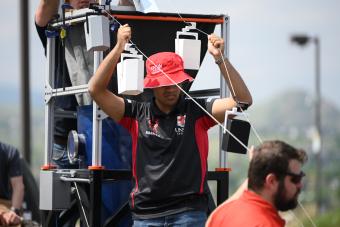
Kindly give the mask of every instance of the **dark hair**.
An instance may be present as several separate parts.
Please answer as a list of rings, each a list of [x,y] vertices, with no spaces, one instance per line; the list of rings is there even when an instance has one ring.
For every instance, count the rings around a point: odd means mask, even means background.
[[[282,141],[275,140],[273,141],[268,141],[264,142],[256,148],[255,148],[253,157],[250,163],[248,174],[248,188],[257,191],[263,188],[266,176],[271,173],[275,174],[279,179],[283,178],[288,170],[290,160],[297,160],[303,164],[307,159],[307,155],[305,151],[300,149],[297,149],[286,143]]]

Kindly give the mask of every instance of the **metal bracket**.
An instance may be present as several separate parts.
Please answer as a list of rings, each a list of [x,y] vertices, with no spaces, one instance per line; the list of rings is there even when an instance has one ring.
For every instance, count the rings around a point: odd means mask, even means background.
[[[45,94],[44,98],[45,104],[48,104],[50,101],[52,97],[52,92],[53,90],[49,84],[48,84],[46,85],[45,86]]]
[[[97,120],[102,120],[108,117],[108,116],[98,105],[97,107],[96,116]]]

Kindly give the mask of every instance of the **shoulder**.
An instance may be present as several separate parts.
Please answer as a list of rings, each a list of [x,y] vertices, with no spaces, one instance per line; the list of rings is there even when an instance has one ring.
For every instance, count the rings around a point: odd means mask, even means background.
[[[219,207],[211,214],[207,222],[207,227],[234,226],[238,226],[261,227],[284,227],[284,221],[276,219],[269,215],[264,213],[259,209],[253,206],[247,206],[247,204],[243,204],[238,202],[238,200],[234,200]]]
[[[40,37],[40,35],[44,35],[45,37],[45,31],[47,30],[47,26],[39,26],[35,21],[35,26],[37,31],[39,35]]]
[[[17,148],[8,144],[2,143],[0,143],[0,151],[1,157],[5,159],[6,160],[11,163],[15,163],[15,162],[19,161],[20,157],[20,153]]]
[[[212,103],[217,99],[219,99],[215,97],[211,97],[195,98],[190,98],[186,97],[185,99],[184,97],[184,101],[188,103],[196,103],[194,102],[201,103]]]
[[[202,107],[204,108],[202,109],[208,110],[210,113],[213,104],[217,98],[209,97],[205,98],[184,98],[184,100],[183,102],[187,108],[202,110],[201,108]],[[202,106],[200,107],[198,105]]]
[[[4,152],[10,154],[19,154],[19,151],[14,146],[4,143],[0,142],[0,148],[1,152]]]
[[[252,203],[245,198],[245,191],[240,197],[240,198],[234,200],[228,201],[228,200],[223,203],[216,208],[212,213],[209,219],[222,224],[225,223],[246,223],[255,222],[256,218],[260,213],[261,215],[261,209],[260,209]],[[248,217],[247,220],[242,219],[244,216]],[[213,225],[216,226],[218,225]]]
[[[131,99],[127,98],[123,98],[125,106],[137,107],[150,108],[151,102],[147,101],[138,101]]]
[[[36,29],[39,37],[44,48],[46,48],[47,42],[47,38],[45,33],[47,29],[47,26],[40,26],[35,22]]]
[[[129,117],[134,116],[136,117],[137,116],[145,114],[151,109],[151,102],[145,101],[146,102],[142,102],[134,100],[127,98],[123,98],[125,107],[124,114],[124,115]]]
[[[217,207],[216,208],[211,214],[209,218],[209,220],[216,222],[216,221],[221,222],[223,222],[225,218],[226,219],[230,219],[227,217],[233,216],[234,211],[239,211],[240,203],[239,199],[231,201],[226,201]]]

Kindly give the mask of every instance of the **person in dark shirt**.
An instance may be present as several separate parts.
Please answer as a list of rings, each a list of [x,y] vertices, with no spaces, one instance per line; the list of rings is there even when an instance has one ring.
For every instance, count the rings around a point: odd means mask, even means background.
[[[10,205],[10,211],[2,210],[1,214],[0,223],[7,224],[7,225],[11,224],[15,225],[20,223],[21,219],[20,218],[24,196],[24,186],[21,166],[20,159],[20,154],[18,150],[14,147],[4,143],[0,143],[0,204],[6,205]]]
[[[73,86],[82,84],[86,84],[89,78],[92,74],[91,67],[93,64],[93,54],[86,51],[86,47],[84,38],[83,25],[79,25],[69,31],[65,44],[65,57],[67,60],[66,62],[62,53],[63,49],[59,38],[56,39],[55,52],[56,53],[55,60],[56,70],[55,74],[56,76],[55,80],[56,88]],[[67,140],[68,133],[72,130],[76,130],[77,126],[77,122],[75,118],[55,117],[54,139],[52,161],[56,164],[58,168],[77,168],[78,166],[69,163],[66,150]],[[58,12],[59,0],[41,0],[35,12],[35,23],[38,34],[46,51],[47,39],[45,33],[48,24]],[[57,97],[55,99],[55,110],[60,111],[76,111],[76,106],[81,105],[92,104],[88,94],[77,94],[76,96],[72,95]],[[68,3],[75,9],[87,8],[93,0],[69,0]],[[78,65],[77,61],[83,63]],[[78,47],[73,49],[73,45]],[[62,67],[63,63],[65,67]]]
[[[59,37],[56,40],[55,51],[56,49],[55,63],[56,69],[56,79],[55,83],[57,88],[81,85],[86,84],[93,73],[93,52],[86,49],[84,27],[82,23],[75,24],[67,31],[67,35],[65,41],[65,60],[62,53],[63,49]],[[54,139],[52,161],[56,164],[58,168],[77,168],[77,165],[70,164],[66,153],[66,146],[68,133],[72,130],[76,130],[77,126],[77,119],[56,117],[55,122]],[[40,0],[39,4],[35,12],[35,20],[36,28],[46,53],[47,38],[45,32],[46,32],[48,23],[56,16],[58,12],[59,0]],[[76,111],[77,106],[92,104],[92,99],[88,93],[83,93],[79,94],[59,97],[55,97],[55,110],[62,111]],[[94,3],[94,0],[65,0],[75,10],[89,7],[90,3]],[[124,6],[133,6],[133,3],[128,0],[120,0],[117,5]],[[65,67],[62,67],[63,63]]]
[[[131,28],[127,25],[123,25],[118,30],[116,46],[112,50],[105,58],[89,82],[89,92],[98,105],[111,117],[129,130],[132,138],[132,171],[135,184],[130,196],[130,207],[133,214],[134,226],[163,226],[167,225],[204,226],[206,218],[208,188],[206,175],[207,169],[208,141],[207,129],[217,124],[209,115],[213,116],[218,122],[223,122],[226,109],[231,109],[238,105],[233,98],[213,99],[196,99],[197,103],[182,96],[179,86],[184,82],[194,79],[184,72],[182,58],[177,54],[170,52],[163,52],[152,55],[146,62],[147,75],[144,80],[144,87],[152,89],[154,94],[154,99],[146,102],[139,102],[117,96],[108,90],[107,86],[125,45],[131,39]],[[208,50],[215,60],[228,84],[232,84],[238,100],[252,105],[252,96],[239,74],[225,57],[221,55],[224,49],[224,40],[213,34],[208,37]],[[196,105],[201,104],[202,109]]]

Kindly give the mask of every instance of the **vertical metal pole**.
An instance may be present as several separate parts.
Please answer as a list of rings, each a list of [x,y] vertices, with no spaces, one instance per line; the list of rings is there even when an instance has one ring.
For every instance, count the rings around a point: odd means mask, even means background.
[[[229,183],[229,172],[220,172],[216,173],[219,174],[217,182],[217,198],[216,196],[217,205],[219,205],[221,204],[228,199],[229,193],[229,187],[228,189]]]
[[[319,150],[317,151],[315,156],[316,160],[316,195],[317,209],[322,209],[322,187],[323,183],[322,172],[322,139],[321,118],[321,93],[320,64],[320,43],[318,37],[314,37],[315,49],[315,93],[316,91],[315,98],[315,127],[316,127],[319,138],[320,145],[319,146]]]
[[[92,141],[92,166],[95,167],[100,167],[102,163],[101,161],[101,157],[102,151],[101,152],[102,138],[102,122],[100,114],[100,109],[94,101],[93,102],[93,120]],[[99,65],[103,58],[103,52],[101,51],[94,51],[94,72],[98,69]]]
[[[221,26],[221,35],[224,40],[225,43],[224,54],[227,58],[229,55],[229,17],[227,16],[224,17],[224,22]],[[227,166],[227,151],[226,153],[223,149],[222,151],[222,145],[223,129],[220,128],[219,137],[220,149],[219,164],[221,168],[226,168]],[[221,92],[220,94],[221,98],[227,97],[228,95],[229,90],[222,74],[221,73],[220,80],[220,84]]]
[[[51,164],[51,156],[53,147],[52,146],[53,142],[54,122],[54,103],[55,99],[50,97],[51,89],[55,87],[55,82],[54,84],[55,78],[55,38],[47,38],[47,63],[45,75],[45,134],[44,155],[45,153],[44,160],[44,167],[48,169]]]
[[[89,211],[90,209],[89,216],[89,226],[94,227],[100,227],[101,217],[101,204],[102,198],[101,194],[102,188],[102,174],[103,172],[99,170],[91,170],[90,173],[90,178],[91,182],[90,187],[90,206]]]
[[[20,63],[21,75],[21,107],[22,105],[21,114],[21,121],[23,128],[21,137],[22,143],[22,148],[23,156],[27,163],[31,166],[31,155],[30,130],[31,126],[30,121],[30,98],[29,75],[29,32],[28,25],[29,21],[28,12],[28,0],[24,0],[20,2],[20,29],[21,33],[20,37],[21,49]]]

